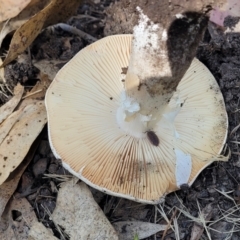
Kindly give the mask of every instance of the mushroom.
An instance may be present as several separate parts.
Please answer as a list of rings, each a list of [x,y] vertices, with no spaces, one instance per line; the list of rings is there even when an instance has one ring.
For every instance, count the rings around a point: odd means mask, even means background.
[[[49,140],[53,153],[57,158],[62,159],[63,165],[67,170],[94,188],[112,195],[125,198],[144,203],[156,204],[162,201],[165,195],[180,188],[186,184],[191,185],[202,170],[214,161],[229,159],[221,154],[226,141],[228,126],[228,120],[222,95],[218,85],[211,72],[199,61],[195,58],[181,80],[169,85],[168,78],[164,78],[169,71],[166,54],[162,54],[166,61],[165,66],[167,71],[163,74],[157,70],[154,53],[154,48],[158,48],[155,39],[159,40],[157,35],[151,35],[153,40],[146,49],[144,44],[149,41],[149,37],[143,38],[138,36],[144,28],[143,36],[147,32],[152,34],[157,27],[138,9],[141,15],[139,23],[135,28],[133,35],[118,35],[106,37],[90,45],[83,49],[59,71],[49,88],[45,98],[48,117]],[[167,33],[163,30],[161,36],[164,42],[167,38]],[[153,81],[160,76],[161,81]]]

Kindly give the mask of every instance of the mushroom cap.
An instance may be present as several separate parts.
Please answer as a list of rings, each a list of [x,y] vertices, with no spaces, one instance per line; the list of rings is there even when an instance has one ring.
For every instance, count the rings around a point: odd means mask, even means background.
[[[62,159],[65,168],[91,186],[109,194],[145,203],[155,204],[161,201],[166,194],[176,190],[184,183],[191,185],[201,171],[215,160],[227,160],[220,155],[227,137],[228,121],[223,98],[218,85],[211,73],[202,63],[195,59],[179,84],[176,92],[169,103],[169,107],[164,116],[156,125],[153,130],[159,140],[158,147],[151,143],[146,134],[141,138],[134,137],[122,130],[117,121],[117,111],[121,104],[121,94],[124,90],[124,75],[123,70],[128,66],[131,49],[132,35],[116,35],[104,38],[88,46],[81,51],[59,71],[49,88],[45,97],[48,117],[48,127],[50,144],[53,152],[57,158]],[[169,109],[178,109],[175,111],[169,111]]]

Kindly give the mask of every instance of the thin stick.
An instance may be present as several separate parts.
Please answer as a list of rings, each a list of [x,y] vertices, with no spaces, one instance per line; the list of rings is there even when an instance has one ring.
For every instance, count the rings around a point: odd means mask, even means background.
[[[56,27],[60,27],[63,30],[79,36],[85,40],[92,43],[93,42],[97,41],[97,39],[93,37],[89,34],[86,33],[81,30],[76,28],[77,27],[73,27],[67,24],[61,23],[58,24],[54,26]]]
[[[170,221],[169,221],[167,226],[163,233],[161,240],[165,240],[164,239],[169,228],[174,218],[178,212],[178,209],[175,209],[174,213],[173,213],[171,218]]]
[[[40,89],[38,90],[23,97],[21,98],[23,99],[27,98],[40,92],[42,92],[43,89]]]

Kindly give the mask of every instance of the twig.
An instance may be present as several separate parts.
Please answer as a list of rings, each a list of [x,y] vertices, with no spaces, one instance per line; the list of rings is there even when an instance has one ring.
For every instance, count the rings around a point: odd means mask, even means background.
[[[169,228],[174,218],[178,212],[178,209],[175,209],[174,213],[173,213],[171,218],[170,221],[169,221],[167,226],[163,233],[161,240],[165,240],[164,239]]]
[[[38,89],[40,90],[36,90],[35,92],[30,93],[23,97],[21,98],[23,99],[27,98],[38,93],[43,91],[43,89]]]
[[[93,37],[89,34],[86,33],[81,30],[64,23],[58,23],[60,24],[56,24],[55,27],[59,27],[63,30],[79,36],[85,40],[91,43],[97,41],[97,39]]]

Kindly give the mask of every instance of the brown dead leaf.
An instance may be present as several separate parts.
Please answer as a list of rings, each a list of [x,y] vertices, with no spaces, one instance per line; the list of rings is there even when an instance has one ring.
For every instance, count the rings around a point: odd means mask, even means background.
[[[34,223],[38,221],[33,209],[29,203],[25,198],[20,198],[22,199],[12,199],[6,209],[6,210],[3,215],[1,221],[1,226],[2,226],[6,225],[0,229],[0,239],[3,240],[16,239],[27,240],[28,238],[28,234],[29,230],[33,224]]]
[[[30,162],[33,158],[36,151],[39,145],[40,141],[40,137],[38,137],[34,142],[29,151],[27,155],[24,160],[15,171],[12,172],[6,182],[5,182],[1,185],[0,186],[0,216],[2,216],[4,210],[7,203],[15,191],[18,185],[20,179],[24,171]]]
[[[39,101],[35,104],[32,104],[27,106],[23,109],[23,113],[16,123],[14,125],[0,146],[0,184],[2,184],[8,177],[11,172],[16,169],[17,166],[21,163],[28,152],[33,142],[37,137],[43,128],[47,120],[46,111],[45,106],[43,101]]]
[[[90,239],[109,239],[113,240],[118,239],[118,237],[115,231],[98,205],[93,198],[91,193],[86,184],[82,182],[75,184],[73,179],[72,181],[65,182],[61,184],[61,187],[58,193],[56,207],[52,215],[52,218],[55,223],[60,225],[64,228],[66,233],[70,236],[70,239],[77,239],[81,240]]]
[[[7,34],[17,29],[23,25],[28,19],[37,13],[45,7],[49,2],[49,0],[31,0],[31,2],[27,5],[25,9],[24,9],[15,17],[11,19],[6,20],[5,22],[1,22],[0,25],[0,47],[1,45],[3,40]],[[1,0],[3,1],[5,0]]]
[[[47,229],[43,224],[39,222],[35,222],[32,226],[29,232],[29,235],[28,240],[56,240],[59,238],[54,237],[51,229]]]
[[[18,15],[27,5],[31,0],[1,0],[0,3],[0,22],[5,21],[5,20],[10,19]]]
[[[6,103],[0,108],[0,123],[2,123],[14,110],[20,101],[22,97],[24,89],[24,87],[19,84],[14,88],[14,96]]]
[[[81,0],[73,0],[69,1],[61,0],[52,0],[45,8],[32,17],[17,30],[14,34],[10,44],[9,51],[1,67],[5,66],[17,57],[21,53],[31,44],[41,31],[44,28],[48,26],[65,20],[71,16],[77,9],[78,6],[81,2]]]

